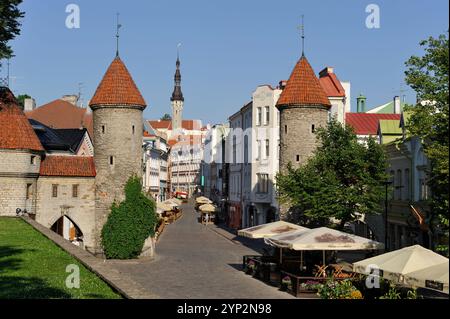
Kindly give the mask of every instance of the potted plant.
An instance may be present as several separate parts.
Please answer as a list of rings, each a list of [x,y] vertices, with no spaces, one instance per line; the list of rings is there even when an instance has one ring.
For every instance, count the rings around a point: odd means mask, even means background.
[[[290,276],[286,276],[282,278],[281,285],[281,289],[285,291],[292,291],[292,278],[291,280]]]

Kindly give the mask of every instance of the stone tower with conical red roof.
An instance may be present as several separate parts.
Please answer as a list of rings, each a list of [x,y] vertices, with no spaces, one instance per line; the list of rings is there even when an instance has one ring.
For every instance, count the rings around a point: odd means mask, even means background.
[[[146,103],[122,60],[117,55],[106,72],[93,97],[90,102],[90,106],[93,112],[94,140],[94,158],[96,170],[96,199],[95,203],[96,221],[95,229],[97,246],[96,253],[102,253],[100,234],[110,212],[111,206],[114,201],[121,202],[124,198],[124,186],[131,175],[142,176],[143,111],[146,107]]]
[[[319,127],[325,127],[328,120],[328,111],[331,106],[327,96],[320,84],[311,66],[305,56],[302,56],[296,65],[277,103],[277,106],[280,112],[280,171],[285,172],[289,163],[295,168],[304,164],[313,153],[317,146],[316,131]],[[281,205],[280,210],[280,216],[283,220],[289,207]]]

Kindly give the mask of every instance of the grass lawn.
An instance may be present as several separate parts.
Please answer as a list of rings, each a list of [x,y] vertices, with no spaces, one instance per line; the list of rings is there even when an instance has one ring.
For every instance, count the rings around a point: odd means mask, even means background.
[[[35,299],[48,298],[102,298],[113,299],[122,297],[112,290],[107,284],[72,257],[22,220],[14,218],[0,218],[0,298],[31,298]],[[80,270],[80,288],[69,289],[65,286],[66,278],[71,274],[66,272],[66,267],[71,264],[78,265]]]

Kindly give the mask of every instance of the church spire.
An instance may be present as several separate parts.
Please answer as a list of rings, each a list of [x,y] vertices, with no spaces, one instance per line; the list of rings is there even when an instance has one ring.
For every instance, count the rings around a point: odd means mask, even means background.
[[[181,89],[181,78],[180,65],[179,52],[177,49],[176,73],[175,71],[175,73],[174,80],[175,84],[173,93],[172,94],[171,101],[184,101],[184,98]]]

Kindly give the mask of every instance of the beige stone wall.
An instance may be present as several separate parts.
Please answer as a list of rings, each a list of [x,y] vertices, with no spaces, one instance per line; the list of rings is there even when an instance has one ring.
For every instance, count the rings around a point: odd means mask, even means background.
[[[314,125],[316,131],[320,127],[326,127],[328,119],[328,109],[324,107],[296,107],[282,108],[280,111],[280,171],[284,173],[289,162],[294,168],[298,167],[306,163],[307,159],[312,156],[314,151],[317,147],[317,143],[316,134],[312,132],[312,125]],[[280,217],[282,220],[286,219],[286,214],[290,208],[288,204],[284,204],[280,206]],[[285,128],[287,125],[287,134]]]
[[[111,206],[114,201],[122,201],[124,198],[124,186],[131,175],[135,174],[140,177],[142,176],[142,164],[143,152],[142,148],[143,136],[142,110],[130,108],[116,108],[107,107],[103,108],[98,108],[93,111],[94,131],[94,157],[97,174],[95,179],[96,185],[96,214],[95,232],[98,251],[101,254],[100,243],[100,238],[101,230],[109,215]],[[110,156],[113,156],[113,165],[110,164]],[[132,128],[134,125],[134,135]]]
[[[83,234],[83,238],[86,249],[92,251],[95,247],[95,238],[94,234],[95,218],[95,178],[57,177],[39,177],[37,184],[37,210],[36,221],[46,227],[50,228],[60,217],[65,216],[69,218],[79,227]],[[58,193],[56,198],[52,197],[52,184],[58,185]],[[72,197],[72,185],[78,185],[78,197]]]
[[[280,113],[280,168],[282,171],[286,168],[288,163],[291,162],[294,167],[298,167],[306,162],[308,158],[312,155],[317,146],[316,134],[312,133],[312,126],[313,124],[316,130],[320,127],[325,127],[328,119],[328,112],[326,108],[302,107],[292,107],[283,109]],[[286,134],[285,127],[287,125],[287,132]],[[297,156],[299,157],[299,161],[297,161]]]
[[[40,162],[40,158],[39,154],[28,151],[14,150],[0,150],[0,216],[15,216],[17,207],[30,213],[35,213],[35,208],[36,181],[39,172]],[[27,184],[31,184],[31,195],[29,199],[26,198],[27,190]],[[34,165],[31,161],[32,156],[34,156]]]

